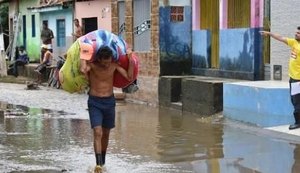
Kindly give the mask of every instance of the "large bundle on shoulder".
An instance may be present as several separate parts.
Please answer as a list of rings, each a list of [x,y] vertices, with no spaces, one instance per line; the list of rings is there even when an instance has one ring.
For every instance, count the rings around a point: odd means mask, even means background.
[[[109,46],[113,53],[113,61],[118,62],[123,68],[127,70],[129,62],[127,56],[126,52],[127,46],[125,41],[118,36],[110,32],[103,30],[96,30],[85,35],[77,39],[67,51],[67,56],[66,61],[60,70],[59,77],[61,84],[62,88],[66,91],[71,93],[84,91],[88,87],[89,83],[85,77],[80,71],[80,63],[81,59],[91,62],[93,62],[95,54],[101,47],[105,46]],[[114,77],[114,87],[122,88],[128,86],[133,81],[129,81],[116,71]],[[138,61],[137,56],[133,53],[132,57],[134,61],[134,81],[137,77],[138,71]]]

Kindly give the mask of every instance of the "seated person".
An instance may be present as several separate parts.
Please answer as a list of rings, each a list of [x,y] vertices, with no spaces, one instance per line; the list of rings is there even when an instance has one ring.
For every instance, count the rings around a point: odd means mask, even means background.
[[[41,49],[40,63],[42,64],[43,60],[45,56],[44,56],[47,51],[50,51],[48,52],[53,53],[53,50],[51,45],[42,44]]]
[[[18,66],[23,66],[29,63],[29,59],[27,55],[27,53],[24,47],[25,46],[21,46],[16,48],[16,52],[15,57],[16,55],[16,60],[11,64],[9,65],[8,74],[11,74],[15,76],[16,78],[18,75]]]
[[[47,66],[50,66],[51,65],[51,61],[53,57],[53,55],[51,51],[52,50],[47,49],[46,47],[42,47],[42,52],[44,52],[43,57],[42,61],[41,59],[41,64],[37,66],[35,70],[34,71],[38,73],[38,79],[36,81],[37,83],[41,83],[42,81],[42,76],[46,71]]]

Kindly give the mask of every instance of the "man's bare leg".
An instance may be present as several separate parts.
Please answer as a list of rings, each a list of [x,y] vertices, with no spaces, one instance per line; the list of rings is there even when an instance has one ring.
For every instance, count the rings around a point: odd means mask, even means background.
[[[101,143],[102,149],[101,147],[102,161],[102,162],[104,166],[105,162],[106,153],[109,141],[110,129],[104,128],[102,128],[102,138]]]
[[[102,172],[102,168],[101,166],[103,165],[102,158],[101,150],[102,146],[101,147],[102,131],[102,127],[100,126],[96,126],[98,127],[94,127],[93,132],[94,130],[94,150],[96,158],[96,166],[94,171],[95,173],[99,173]]]

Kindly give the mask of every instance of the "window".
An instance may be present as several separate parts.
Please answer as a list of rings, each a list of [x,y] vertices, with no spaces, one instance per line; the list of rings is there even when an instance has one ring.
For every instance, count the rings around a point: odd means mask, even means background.
[[[170,19],[171,22],[182,22],[184,19],[184,7],[178,6],[171,6],[171,10]]]
[[[151,24],[150,20],[151,16],[151,1],[149,0],[134,0],[133,7],[133,12],[134,10],[133,17],[133,31],[134,35],[133,42],[133,49],[136,51],[150,51],[151,45],[151,34],[150,30]]]
[[[66,45],[65,36],[66,38],[65,27],[65,19],[58,19],[57,22],[57,27],[56,25],[57,31],[57,46],[60,47],[64,47]]]
[[[31,16],[32,20],[32,37],[35,37],[36,35],[35,21],[35,15],[33,15]]]
[[[126,32],[125,25],[126,27],[125,22],[125,2],[123,1],[118,1],[118,16],[119,22],[118,20],[119,25],[119,29],[118,34],[120,36],[124,39],[125,39],[125,30]]]

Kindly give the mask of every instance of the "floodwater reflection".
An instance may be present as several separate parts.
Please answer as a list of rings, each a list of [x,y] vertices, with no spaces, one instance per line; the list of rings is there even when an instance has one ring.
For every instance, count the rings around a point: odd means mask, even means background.
[[[176,172],[217,173],[295,173],[300,172],[300,150],[299,144],[292,144],[287,141],[260,134],[259,130],[252,132],[240,125],[235,127],[220,115],[205,118],[187,114],[183,115],[178,111],[161,108],[148,107],[144,105],[124,104],[117,106],[116,117],[116,126],[111,135],[107,159],[106,172],[115,173],[172,173]],[[79,173],[86,172],[93,166],[95,161],[93,152],[91,131],[88,119],[69,118],[70,113],[58,111],[24,107],[2,103],[0,107],[0,172],[26,172],[30,173],[41,172],[49,173],[62,172],[72,172]]]

